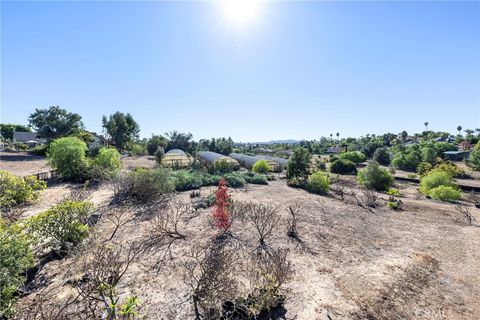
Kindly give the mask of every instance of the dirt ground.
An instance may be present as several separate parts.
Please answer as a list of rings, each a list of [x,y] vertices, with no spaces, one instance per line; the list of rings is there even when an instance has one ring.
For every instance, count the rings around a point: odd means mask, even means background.
[[[403,211],[391,211],[386,206],[387,195],[378,193],[378,206],[370,211],[360,207],[352,196],[346,196],[344,200],[331,192],[326,196],[313,195],[303,190],[288,187],[285,180],[275,180],[266,185],[249,185],[245,188],[228,190],[233,200],[268,203],[278,207],[278,215],[273,235],[267,242],[270,247],[289,249],[288,257],[293,266],[294,274],[286,284],[285,319],[480,319],[480,313],[480,210],[464,201],[477,222],[470,226],[461,219],[455,204],[444,203],[420,197],[415,184],[396,182],[402,195]],[[187,239],[176,241],[172,247],[172,256],[165,263],[157,264],[164,255],[162,250],[145,252],[130,267],[116,289],[121,296],[136,294],[143,304],[141,312],[151,319],[193,319],[191,305],[188,300],[189,289],[184,280],[185,271],[182,265],[185,254],[194,246],[205,243],[215,236],[216,230],[210,223],[212,208],[199,210],[180,224],[180,229]],[[113,195],[108,186],[100,186],[92,191],[89,198],[96,206],[101,219],[92,228],[90,236],[78,251],[60,260],[51,261],[42,267],[33,280],[31,290],[19,299],[17,307],[22,310],[41,298],[45,305],[59,303],[75,293],[72,281],[83,276],[81,268],[84,258],[92,254],[95,248],[106,243],[123,246],[132,241],[148,242],[151,220],[134,215],[138,208],[121,207],[129,221],[120,227],[113,238],[109,240],[114,228],[110,215],[115,208],[109,205]],[[40,198],[23,212],[25,217],[35,215],[68,196],[81,186],[57,182],[41,192]],[[243,256],[257,246],[255,232],[250,222],[237,220],[232,227],[232,234],[243,243],[236,262],[237,270],[248,269],[248,263]],[[5,157],[3,152],[0,167],[22,176],[48,169],[45,159],[23,155],[28,161]],[[291,239],[286,235],[287,208],[295,202],[303,207],[299,219],[299,234],[302,244]],[[129,157],[121,160],[125,168],[152,167],[156,164],[150,157]],[[342,177],[341,182],[361,196],[362,192],[357,190],[354,177]],[[189,192],[178,193],[178,198],[190,204]],[[201,196],[207,196],[216,189],[209,187],[200,189]]]
[[[393,211],[386,208],[384,199],[388,196],[379,194],[379,207],[370,212],[358,206],[350,196],[343,201],[334,195],[320,196],[286,186],[285,180],[275,180],[264,186],[250,185],[243,189],[230,189],[231,196],[235,200],[271,203],[279,207],[279,214],[273,237],[267,241],[271,247],[289,249],[289,257],[294,269],[294,276],[286,285],[286,319],[480,319],[480,228],[459,221],[455,206],[418,197],[415,184],[398,184],[404,205],[404,211]],[[150,319],[192,319],[192,306],[186,301],[189,291],[183,280],[182,257],[192,246],[209,240],[216,234],[209,222],[212,209],[202,209],[197,215],[180,226],[187,239],[177,241],[172,248],[172,259],[158,267],[160,252],[150,252],[129,268],[118,288],[120,295],[136,294],[144,304],[142,312]],[[35,277],[43,280],[45,286],[21,298],[18,303],[19,310],[44,294],[51,303],[72,294],[71,280],[82,276],[79,269],[82,257],[100,243],[107,242],[114,226],[103,216],[94,228],[82,254],[74,255],[47,264]],[[148,241],[149,220],[134,218],[120,229],[110,243],[123,245],[130,241]],[[285,224],[288,214],[287,207],[296,201],[304,206],[298,231],[304,246],[287,238]],[[45,190],[38,203],[32,206],[25,214],[32,215],[44,209],[49,201],[56,201],[73,186],[63,184]],[[246,222],[237,221],[231,232],[242,239],[248,249],[255,247],[255,235],[252,227]],[[107,188],[102,187],[91,196],[101,212],[107,212],[111,194]],[[469,207],[476,219],[480,222],[480,209]],[[215,188],[201,188],[202,197],[210,194]],[[178,195],[186,202],[191,201],[187,192]],[[238,259],[240,268],[245,263]]]
[[[46,157],[33,155],[23,152],[0,152],[0,170],[6,170],[18,176],[26,176],[48,171],[52,170],[51,166],[48,163]],[[152,168],[156,166],[155,158],[152,156],[128,156],[121,159],[123,168],[130,170],[139,167]]]
[[[31,175],[42,172],[46,172],[52,170],[48,164],[45,157],[39,156],[31,155],[25,152],[0,152],[0,170],[5,170],[10,172],[18,176],[26,176]]]

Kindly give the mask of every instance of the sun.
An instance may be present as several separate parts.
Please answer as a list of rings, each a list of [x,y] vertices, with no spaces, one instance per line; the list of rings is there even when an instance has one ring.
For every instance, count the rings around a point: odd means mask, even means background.
[[[220,0],[218,1],[220,8],[222,17],[226,23],[234,27],[239,28],[245,28],[253,24],[257,21],[262,10],[262,0]]]

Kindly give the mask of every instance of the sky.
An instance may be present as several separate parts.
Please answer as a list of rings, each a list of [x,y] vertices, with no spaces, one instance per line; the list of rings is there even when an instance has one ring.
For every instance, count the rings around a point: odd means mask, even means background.
[[[35,109],[57,105],[81,115],[87,130],[101,132],[101,117],[118,111],[129,112],[140,125],[142,138],[171,131],[191,132],[195,139],[230,136],[236,141],[267,141],[277,139],[315,139],[339,132],[341,137],[402,131],[417,132],[424,130],[424,121],[430,122],[429,129],[455,132],[458,125],[471,129],[480,127],[480,2],[415,2],[279,1],[255,2],[255,9],[246,12],[242,5],[233,11],[225,2],[189,1],[94,1],[10,2],[1,0],[1,97],[0,122],[26,124],[28,116]]]

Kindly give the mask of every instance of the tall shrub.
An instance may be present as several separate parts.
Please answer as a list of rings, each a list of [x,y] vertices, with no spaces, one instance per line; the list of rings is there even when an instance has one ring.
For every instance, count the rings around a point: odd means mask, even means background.
[[[308,178],[306,187],[308,191],[315,193],[322,194],[327,194],[330,188],[330,183],[328,175],[326,173],[319,171],[317,171],[309,176]]]
[[[359,184],[369,189],[374,189],[378,191],[385,191],[389,189],[393,183],[394,178],[387,170],[380,168],[378,163],[374,162],[370,162],[367,167],[363,169],[358,172],[357,177]]]
[[[311,157],[307,149],[299,147],[295,149],[292,156],[290,158],[287,165],[287,170],[286,174],[288,179],[299,177],[306,177],[308,174],[308,169],[310,162]]]
[[[333,162],[330,167],[330,172],[338,174],[356,174],[357,170],[355,165],[352,161],[345,159],[340,159],[333,161]]]
[[[340,159],[350,160],[351,161],[356,164],[358,164],[366,161],[367,158],[366,157],[362,152],[356,151],[349,151],[351,152],[346,152],[339,155]]]
[[[469,157],[466,161],[467,165],[476,171],[480,171],[480,143],[479,141],[471,152]]]
[[[121,167],[121,160],[120,153],[116,149],[112,148],[101,148],[98,154],[95,158],[94,163],[109,173],[114,173],[119,171]]]
[[[383,147],[376,149],[373,155],[373,160],[379,163],[379,164],[388,166],[389,165],[391,161],[389,153],[387,148]]]
[[[225,179],[222,178],[219,182],[218,188],[215,194],[215,202],[213,210],[213,217],[216,225],[219,230],[225,231],[229,228],[230,224],[229,199],[228,189],[225,182]]]
[[[454,186],[452,182],[451,178],[448,173],[438,170],[432,170],[426,175],[421,179],[420,184],[420,189],[419,187],[420,192],[426,196],[430,196],[430,191],[435,188],[441,186]]]
[[[47,155],[49,162],[56,171],[65,179],[75,181],[81,181],[88,178],[89,165],[86,157],[87,147],[84,141],[76,137],[63,137],[53,141],[50,145]]]

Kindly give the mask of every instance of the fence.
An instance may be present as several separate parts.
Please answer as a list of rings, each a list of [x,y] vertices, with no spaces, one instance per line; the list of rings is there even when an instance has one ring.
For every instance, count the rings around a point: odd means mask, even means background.
[[[42,172],[34,174],[32,175],[35,176],[38,180],[42,180],[46,181],[55,179],[59,178],[59,176],[54,169],[50,171]]]

